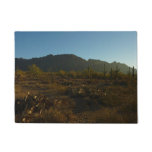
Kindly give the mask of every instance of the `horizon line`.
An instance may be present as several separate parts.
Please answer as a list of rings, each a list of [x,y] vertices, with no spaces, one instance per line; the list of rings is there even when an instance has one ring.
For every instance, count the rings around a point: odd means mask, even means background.
[[[67,54],[50,54],[42,56],[36,57],[27,58],[21,57],[15,57],[16,60],[17,58],[20,59],[24,59],[28,60],[37,58],[41,58],[46,57],[50,55],[54,56],[63,55],[73,55],[83,59],[84,60],[88,61],[91,60],[97,60],[109,63],[111,64],[115,62],[118,63],[127,65],[129,67],[135,67],[136,69],[138,68],[134,65],[135,66],[129,66],[128,64],[116,61],[109,62],[104,60],[91,58],[87,59],[85,59],[77,55],[69,53],[65,53]]]

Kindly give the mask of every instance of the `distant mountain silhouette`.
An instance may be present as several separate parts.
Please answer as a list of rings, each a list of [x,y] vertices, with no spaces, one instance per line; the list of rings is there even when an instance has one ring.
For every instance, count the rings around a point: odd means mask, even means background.
[[[114,62],[110,63],[103,61],[92,59],[86,60],[79,57],[75,55],[71,54],[62,54],[60,55],[48,55],[43,57],[37,58],[27,59],[19,58],[15,58],[15,66],[16,70],[19,69],[25,71],[27,71],[29,66],[33,64],[35,64],[41,69],[44,71],[49,71],[56,72],[60,70],[69,71],[82,71],[88,68],[88,66],[92,68],[95,71],[99,72],[103,72],[104,66],[105,63],[105,68],[108,73],[111,69],[115,70],[117,66],[118,67],[122,73],[128,73],[129,69],[129,65],[128,67],[126,64]]]

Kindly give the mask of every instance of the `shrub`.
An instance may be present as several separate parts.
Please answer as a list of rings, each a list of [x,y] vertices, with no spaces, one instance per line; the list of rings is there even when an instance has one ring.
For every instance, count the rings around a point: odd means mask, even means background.
[[[23,78],[24,76],[24,72],[22,70],[18,70],[15,72],[15,76],[16,80],[19,80]]]
[[[59,76],[64,77],[66,76],[66,72],[62,70],[61,70],[58,72]]]
[[[68,74],[68,76],[72,78],[76,78],[77,76],[77,72],[73,71],[70,71]]]
[[[29,67],[29,71],[32,76],[36,79],[42,74],[42,72],[40,68],[34,64],[30,66]]]

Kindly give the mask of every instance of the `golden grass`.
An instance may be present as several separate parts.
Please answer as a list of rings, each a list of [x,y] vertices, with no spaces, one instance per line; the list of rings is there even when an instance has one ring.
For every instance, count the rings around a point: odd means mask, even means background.
[[[47,109],[40,114],[39,112],[33,113],[30,114],[27,110],[21,118],[19,115],[16,115],[16,122],[37,122],[68,123],[137,123],[137,79],[128,79],[128,76],[120,77],[122,78],[117,80],[105,79],[95,79],[76,78],[76,73],[72,73],[74,78],[64,77],[62,71],[60,75],[54,74],[52,80],[51,73],[44,73],[37,79],[32,78],[28,73],[21,73],[22,75],[20,79],[16,79],[15,84],[15,99],[22,99],[26,96],[28,91],[34,96],[44,95],[44,96],[48,97],[49,102],[53,104],[49,109]]]

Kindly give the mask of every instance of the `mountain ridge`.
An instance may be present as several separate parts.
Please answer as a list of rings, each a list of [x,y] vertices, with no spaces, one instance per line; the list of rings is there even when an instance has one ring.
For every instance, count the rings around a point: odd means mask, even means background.
[[[82,71],[88,68],[88,66],[92,68],[94,70],[98,72],[103,72],[104,66],[105,63],[105,68],[108,73],[111,69],[115,70],[117,66],[118,67],[122,73],[128,73],[129,69],[129,66],[123,63],[117,62],[116,61],[109,63],[110,62],[94,59],[90,59],[86,60],[80,57],[73,54],[62,54],[54,55],[50,54],[42,57],[35,57],[30,59],[20,58],[15,58],[15,67],[16,71],[18,69],[25,71],[27,71],[29,66],[33,64],[35,64],[39,67],[44,71],[48,72],[49,71],[56,72],[61,70],[68,71]]]

